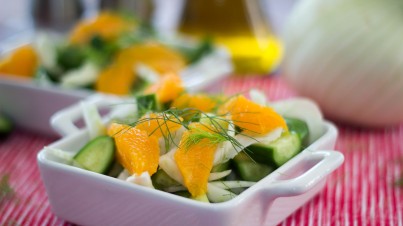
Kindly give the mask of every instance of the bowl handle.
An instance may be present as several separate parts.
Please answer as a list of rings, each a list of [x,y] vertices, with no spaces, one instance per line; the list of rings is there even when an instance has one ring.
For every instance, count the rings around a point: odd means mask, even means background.
[[[337,151],[326,150],[316,151],[305,150],[303,153],[283,165],[284,170],[280,172],[275,180],[268,185],[263,187],[264,193],[271,196],[282,197],[287,197],[300,195],[305,193],[311,189],[342,164],[344,160],[343,154]],[[294,169],[304,169],[308,166],[312,166],[303,173],[293,178],[287,178],[287,175],[292,174]]]
[[[81,129],[74,123],[83,118],[82,109],[79,102],[75,104],[58,112],[57,112],[51,117],[50,122],[54,130],[64,137],[78,132]],[[112,105],[118,103],[121,101],[118,97],[106,95],[98,94],[94,94],[82,101],[84,102],[91,103],[96,105],[98,109]]]

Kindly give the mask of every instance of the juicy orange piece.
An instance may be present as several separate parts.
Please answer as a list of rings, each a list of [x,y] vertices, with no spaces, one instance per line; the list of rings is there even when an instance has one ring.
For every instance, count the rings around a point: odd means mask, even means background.
[[[161,115],[155,114],[156,113],[152,113],[142,117],[139,121],[140,121],[140,123],[136,125],[136,128],[141,130],[146,131],[149,136],[154,136],[158,138],[161,138],[162,136],[167,137],[171,135],[181,127],[180,123],[181,119],[178,119],[173,116],[167,116],[167,118],[165,118]]]
[[[131,126],[124,124],[114,123],[112,123],[108,126],[107,131],[107,135],[111,137],[115,137],[114,136],[124,132],[125,131],[131,127]]]
[[[117,150],[117,159],[120,164],[132,174],[139,175],[144,172],[148,172],[150,176],[157,171],[159,160],[159,153],[160,155],[158,140],[155,136],[149,136],[146,131],[141,130],[134,127],[127,128],[123,125],[122,127],[115,125],[109,129],[108,134],[114,134],[115,142]],[[116,130],[123,128],[125,129],[116,134]]]
[[[185,67],[186,62],[183,56],[177,52],[170,48],[161,44],[155,43],[147,43],[143,44],[134,45],[123,50],[119,53],[116,60],[120,63],[132,65],[133,67],[140,63],[146,65],[162,75],[169,73],[177,73]]]
[[[35,73],[39,62],[37,54],[34,48],[30,45],[26,45],[17,49],[10,55],[4,58],[0,62],[0,73],[1,73],[26,77],[32,77]]]
[[[208,177],[209,177],[211,170],[213,166],[214,155],[218,144],[213,143],[210,139],[204,138],[200,140],[196,143],[189,145],[189,141],[190,137],[201,130],[209,131],[206,127],[198,123],[193,123],[190,130],[186,131],[182,137],[180,142],[179,147],[174,156],[174,158],[182,175],[184,179],[184,183],[193,197],[196,197],[205,194],[207,190]]]
[[[176,98],[171,105],[171,107],[175,107],[179,109],[190,108],[195,108],[201,111],[206,112],[210,112],[216,107],[217,103],[217,101],[212,97],[205,94],[191,94],[185,93]]]
[[[102,92],[123,95],[129,94],[132,87],[135,82],[137,77],[133,70],[137,64],[145,64],[163,75],[168,73],[169,77],[165,80],[173,80],[171,81],[167,81],[167,85],[162,85],[160,93],[163,101],[167,100],[168,101],[176,97],[183,90],[180,79],[170,74],[179,72],[185,65],[185,61],[180,54],[160,44],[147,43],[145,44],[137,45],[124,49],[118,53],[114,60],[113,64],[102,71],[99,76],[96,83],[96,90]],[[172,86],[172,94],[169,90],[171,87],[165,87],[167,86]]]
[[[76,44],[83,44],[88,42],[94,35],[98,35],[107,40],[111,40],[115,39],[120,35],[125,32],[135,29],[135,23],[124,18],[116,14],[109,12],[102,12],[96,17],[88,20],[84,20],[77,24],[77,25],[72,31],[70,35],[70,42]]]
[[[149,87],[145,92],[146,94],[155,93],[156,93],[157,97],[161,103],[166,103],[173,100],[179,96],[184,90],[184,88],[181,80],[179,76],[175,74],[170,73],[161,78],[158,82]]]
[[[137,77],[130,66],[121,64],[112,64],[101,72],[97,80],[95,85],[95,89],[100,92],[115,94],[120,95],[125,95],[130,94],[131,88]]]
[[[277,113],[271,108],[266,106],[262,106],[251,101],[242,96],[243,95],[239,95],[232,98],[219,109],[219,114],[228,114],[228,117],[233,121],[235,125],[243,129],[243,132],[252,135],[264,135],[275,129],[280,127],[287,130],[287,126],[285,121],[282,116]]]

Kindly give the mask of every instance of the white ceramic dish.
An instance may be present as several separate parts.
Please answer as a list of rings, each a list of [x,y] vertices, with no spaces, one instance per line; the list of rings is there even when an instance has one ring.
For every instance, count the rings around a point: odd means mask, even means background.
[[[57,135],[51,127],[49,123],[50,117],[56,112],[90,95],[90,92],[65,90],[55,87],[40,87],[34,84],[29,80],[11,77],[0,76],[0,112],[9,116],[14,121],[17,126],[46,135],[55,136]]]
[[[12,76],[0,76],[0,111],[10,117],[18,126],[46,135],[56,135],[49,125],[50,116],[56,112],[94,93],[90,91],[61,89],[59,86],[39,86],[32,81],[24,79],[20,79]],[[197,62],[184,69],[181,74],[185,87],[192,92],[198,91],[207,88],[211,90],[220,83],[218,82],[223,79],[232,72],[232,63],[228,52],[223,47],[219,47]]]
[[[37,160],[53,212],[62,219],[81,225],[202,225],[216,226],[235,225],[275,225],[279,223],[313,197],[324,187],[327,176],[343,163],[343,155],[335,151],[331,151],[334,147],[337,136],[337,129],[330,122],[323,122],[324,134],[306,149],[272,173],[230,201],[213,204],[203,203],[160,191],[132,184],[110,177],[67,165],[44,149],[38,153]],[[58,148],[75,154],[89,139],[88,130],[80,130],[74,125],[74,121],[81,116],[77,107],[71,107],[56,114],[53,119],[53,125],[66,137],[48,146]],[[104,106],[114,102],[114,98],[109,98],[104,102]]]

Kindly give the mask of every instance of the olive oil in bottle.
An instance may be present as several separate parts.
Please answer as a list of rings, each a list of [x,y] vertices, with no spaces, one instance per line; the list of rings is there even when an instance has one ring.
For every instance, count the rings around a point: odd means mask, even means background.
[[[279,40],[275,37],[264,16],[260,5],[259,0],[186,0],[182,17],[179,27],[179,32],[192,36],[200,38],[207,36],[211,36],[214,41],[227,47],[231,53],[233,62],[235,66],[236,73],[241,73],[266,74],[274,71],[278,65],[280,61],[282,53],[282,46]]]

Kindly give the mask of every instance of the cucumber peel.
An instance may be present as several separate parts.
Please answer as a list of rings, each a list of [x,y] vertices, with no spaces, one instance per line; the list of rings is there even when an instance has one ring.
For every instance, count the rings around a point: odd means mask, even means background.
[[[269,146],[273,151],[273,160],[278,167],[282,165],[296,155],[301,149],[301,140],[298,135],[298,134],[294,133],[290,133],[277,140],[270,144]]]
[[[242,152],[241,152],[233,159],[234,167],[235,165],[235,170],[242,180],[256,182],[260,180],[266,176],[274,170],[274,167],[256,162],[249,157],[246,153]]]
[[[160,169],[158,169],[156,173],[154,173],[151,177],[153,184],[154,187],[159,190],[163,190],[166,188],[175,186],[179,186],[180,184],[169,176],[164,170]]]
[[[72,158],[82,167],[90,171],[103,174],[107,173],[114,161],[115,151],[115,146],[113,138],[106,136],[99,136],[88,143]]]
[[[252,145],[247,148],[249,150],[248,154],[252,157],[251,158],[257,162],[271,166],[279,167],[300,152],[301,148],[301,140],[298,134],[293,132],[284,134],[279,138],[269,144],[260,144],[262,143]]]
[[[309,131],[307,123],[301,120],[293,118],[290,118],[286,117],[285,119],[287,126],[289,130],[298,134],[301,140],[301,142],[304,147],[308,145]]]

